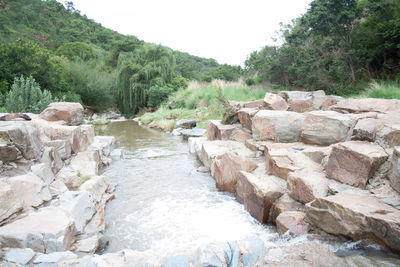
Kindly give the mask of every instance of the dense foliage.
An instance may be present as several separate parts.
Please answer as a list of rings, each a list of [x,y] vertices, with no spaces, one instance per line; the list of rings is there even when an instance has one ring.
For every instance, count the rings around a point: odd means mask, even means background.
[[[4,96],[10,90],[15,78],[22,75],[26,77],[32,76],[42,89],[48,90],[61,101],[82,101],[85,105],[95,109],[106,109],[112,106],[118,106],[123,113],[131,115],[137,112],[140,108],[147,107],[155,108],[174,91],[187,86],[188,80],[208,80],[216,78],[228,80],[237,80],[242,72],[241,67],[218,64],[214,59],[205,59],[164,47],[146,43],[133,36],[126,36],[106,28],[83,15],[76,9],[71,1],[64,5],[55,0],[0,0],[0,93]]]
[[[279,47],[267,46],[261,50],[253,52],[246,60],[246,69],[250,75],[257,75],[261,79],[287,86],[292,86],[308,90],[323,89],[330,93],[346,95],[356,93],[362,83],[373,79],[400,79],[400,0],[313,0],[306,14],[282,28],[283,45]]]

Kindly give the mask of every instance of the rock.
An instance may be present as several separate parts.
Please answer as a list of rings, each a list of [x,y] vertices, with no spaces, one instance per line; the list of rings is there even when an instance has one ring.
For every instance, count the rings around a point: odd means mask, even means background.
[[[233,241],[235,242],[231,242],[217,243],[216,246],[222,250],[224,255],[225,261],[227,266],[234,267],[238,267],[239,265],[239,258],[240,252],[239,247],[237,241]]]
[[[87,234],[95,234],[99,232],[104,232],[105,230],[105,215],[106,205],[108,201],[114,199],[115,195],[105,194],[102,197],[101,201],[98,203],[96,212],[92,218],[88,223],[85,228],[84,232]]]
[[[306,213],[297,211],[285,211],[279,215],[276,219],[277,229],[279,234],[282,235],[287,232],[292,235],[300,235],[308,233],[310,226],[306,221]]]
[[[192,119],[180,119],[182,120],[178,120],[175,125],[175,128],[179,128],[190,129],[196,127],[197,123],[196,124],[196,120]]]
[[[73,126],[80,125],[82,122],[84,113],[83,112],[83,106],[79,103],[59,102],[55,102],[57,103],[52,103],[48,105],[46,109],[40,114],[40,118],[49,121],[56,121],[61,120],[65,121],[68,125]]]
[[[84,152],[79,152],[76,156],[72,158],[70,163],[70,167],[77,172],[79,177],[83,178],[97,175],[98,173],[100,161],[100,156],[98,152],[99,151],[86,151]]]
[[[100,246],[101,235],[97,234],[90,237],[83,239],[78,240],[74,245],[74,251],[77,252],[89,253],[91,254],[95,253]]]
[[[11,144],[3,143],[1,142],[5,142],[1,139],[0,140],[0,160],[5,163],[12,162],[20,158],[20,152],[15,146]]]
[[[201,166],[196,169],[197,172],[206,173],[210,171],[210,169],[204,166]]]
[[[313,201],[317,197],[325,197],[328,192],[328,186],[329,182],[323,173],[319,172],[312,171],[306,170],[301,171],[293,172],[288,174],[287,181],[287,187],[290,192],[290,196],[298,201],[303,203],[307,203]]]
[[[68,213],[74,222],[76,230],[76,234],[80,234],[83,233],[84,228],[89,220],[94,216],[95,210],[94,204],[89,195],[86,191],[67,191],[59,197],[59,200],[52,204],[62,210]]]
[[[171,136],[181,136],[182,135],[180,131],[184,129],[182,128],[178,128],[174,129],[171,133]]]
[[[108,181],[106,177],[102,176],[93,176],[87,181],[82,184],[79,188],[81,191],[85,191],[88,192],[90,197],[96,202],[100,202],[104,193],[105,193],[108,187]]]
[[[337,104],[338,102],[343,100],[345,98],[338,96],[327,96],[325,100],[323,102],[320,109],[325,110],[329,109],[332,106]]]
[[[202,148],[202,144],[207,141],[207,138],[205,137],[190,137],[188,138],[189,152],[197,155],[201,155],[200,154]]]
[[[301,127],[304,119],[304,115],[298,113],[286,111],[281,111],[261,110],[254,116],[252,129],[253,135],[254,140],[271,140],[275,142],[291,142],[298,141],[300,137]]]
[[[227,152],[236,152],[247,158],[251,157],[255,154],[246,148],[244,144],[238,142],[226,140],[217,140],[215,141],[206,141],[202,143],[202,147],[199,155],[199,159],[203,164],[206,168],[211,168],[213,162],[216,157],[223,154]]]
[[[276,218],[282,213],[286,211],[305,211],[304,206],[300,203],[291,198],[287,193],[283,195],[277,200],[276,200],[272,206],[269,216],[269,218],[268,222],[277,224],[276,223]]]
[[[55,252],[47,254],[43,254],[39,255],[34,259],[33,263],[36,265],[36,264],[40,264],[46,266],[52,265],[50,264],[56,265],[57,262],[67,260],[73,259],[77,259],[78,257],[77,255],[69,251],[61,251],[59,252]]]
[[[308,111],[313,110],[313,100],[312,96],[309,97],[305,99],[293,100],[290,103],[290,109],[288,110],[295,112],[300,112],[300,113]]]
[[[4,155],[0,159],[4,162],[14,161],[17,157],[17,153],[16,148],[20,152],[25,159],[37,159],[41,156],[43,149],[43,145],[39,137],[39,133],[31,124],[27,124],[20,122],[2,122],[0,125],[0,139],[2,144],[1,155]],[[4,154],[8,152],[12,154],[6,155]]]
[[[224,266],[213,247],[209,245],[202,245],[204,246],[200,246],[196,252],[195,256],[193,258],[193,265],[196,266],[201,266],[218,267],[222,267]]]
[[[56,176],[56,180],[61,180],[68,188],[72,190],[79,186],[80,181],[81,183],[82,178],[78,176],[78,174],[73,168],[69,166],[64,166],[57,174]]]
[[[247,211],[255,218],[262,223],[266,223],[272,206],[275,201],[282,196],[284,192],[283,188],[272,180],[266,179],[262,179],[248,172],[240,171],[238,175],[238,180],[236,186],[236,197],[240,203],[243,203]]]
[[[62,167],[63,167],[63,163],[59,154],[57,150],[53,147],[45,147],[41,160],[42,163],[46,163],[50,168],[53,173],[53,174],[57,174]]]
[[[243,171],[250,172],[254,170],[257,166],[254,162],[238,154],[230,152],[227,152],[223,154],[216,156],[215,160],[212,167],[212,174],[216,181],[217,188],[222,191],[234,193],[236,189],[236,183],[238,179],[238,175],[239,171]]]
[[[254,264],[264,255],[266,248],[265,250],[265,245],[263,241],[257,237],[249,237],[239,243],[239,246],[242,253],[241,262],[243,265],[243,267],[247,267],[254,266]]]
[[[305,155],[309,158],[316,163],[321,164],[326,156],[328,156],[328,155],[330,151],[329,147],[313,146],[307,146],[300,152]]]
[[[329,178],[334,179],[340,182],[357,187],[365,188],[369,178],[371,178],[382,163],[385,162],[388,156],[383,148],[374,143],[359,141],[350,141],[338,144],[332,147],[332,151],[329,156],[326,168],[326,172]]]
[[[75,231],[74,223],[64,210],[50,207],[40,209],[38,212],[31,212],[26,216],[1,227],[0,228],[0,244],[2,247],[23,248],[30,248],[37,252],[48,253],[58,251],[69,250]]]
[[[71,143],[68,141],[70,140],[53,140],[49,141],[42,142],[45,146],[54,147],[58,152],[62,160],[65,160],[70,158],[71,156]]]
[[[49,165],[45,163],[39,163],[41,164],[36,164],[32,166],[31,165],[31,169],[32,173],[41,178],[41,179],[44,183],[48,185],[52,183],[55,179],[55,177]]]
[[[253,101],[245,102],[243,106],[245,108],[257,108],[264,109],[266,106],[266,104],[264,100],[257,100]]]
[[[383,243],[394,251],[399,253],[400,241],[400,230],[399,226],[400,216],[400,210],[394,208],[383,203],[373,196],[361,193],[356,193],[350,190],[346,190],[335,195],[322,198],[316,198],[313,202],[306,204],[307,218],[312,224],[331,234],[345,236],[355,240],[364,239],[372,239],[378,242]]]
[[[189,267],[189,257],[185,255],[177,255],[175,256],[168,256],[164,258],[162,263],[161,266],[162,267]]]
[[[321,109],[321,108],[323,104],[327,98],[327,97],[324,91],[322,90],[316,90],[318,91],[313,91],[312,94],[313,109],[317,110]]]
[[[193,137],[203,137],[206,132],[206,130],[201,128],[194,128],[192,129],[186,129],[181,131],[181,135],[182,135],[184,140],[188,140],[188,138]]]
[[[365,98],[361,98],[359,99],[346,99],[339,102],[335,105],[331,106],[330,109],[336,111],[343,113],[360,113],[371,112],[384,113],[392,111],[400,111],[400,100],[389,99]]]
[[[252,129],[252,120],[255,115],[259,110],[254,108],[243,108],[238,111],[238,118],[240,122],[241,125],[245,128],[251,131]]]
[[[395,147],[393,153],[391,161],[392,161],[392,168],[389,174],[389,178],[391,187],[400,193],[400,147]]]
[[[49,187],[50,193],[53,198],[62,194],[69,190],[62,180],[57,180],[53,182],[49,185]]]
[[[0,181],[0,222],[4,221],[6,219],[12,215],[18,212],[22,209],[22,204],[18,194],[14,191],[10,185],[4,182]]]
[[[320,145],[328,145],[344,141],[347,138],[349,130],[354,126],[355,122],[356,121],[349,116],[332,111],[312,111],[307,114],[303,124],[301,128],[301,140],[305,143]]]
[[[291,104],[292,101],[299,100],[304,100],[310,97],[312,97],[312,92],[298,91],[280,91],[279,94],[280,96],[290,104]]]
[[[400,146],[400,112],[389,112],[386,114],[378,114],[378,119],[380,124],[377,131],[375,141],[383,147],[388,148],[392,148],[396,146]]]
[[[254,151],[260,151],[264,152],[264,149],[265,145],[271,143],[270,141],[256,141],[252,139],[247,139],[245,142],[246,147],[251,150]]]
[[[240,126],[238,126],[233,132],[231,135],[231,140],[238,142],[245,143],[246,140],[251,139],[252,139],[252,134],[246,129],[244,129]]]
[[[12,189],[16,195],[21,201],[23,208],[37,207],[43,203],[43,202],[51,200],[51,195],[47,185],[37,176],[31,173],[24,175],[20,176],[16,176],[9,178],[8,182],[9,182]]]
[[[279,110],[284,111],[288,110],[288,106],[289,107],[285,100],[280,96],[276,94],[269,93],[267,92],[264,98],[266,109],[275,110]]]
[[[93,142],[95,137],[94,126],[89,124],[85,124],[80,126],[82,132],[82,136],[83,140],[81,140],[81,144],[87,144],[87,146],[91,145]],[[112,138],[110,137],[109,137],[107,138]]]
[[[223,125],[220,120],[209,120],[207,126],[207,136],[209,140],[226,140],[230,139],[231,133],[235,130],[236,126],[234,125]]]
[[[358,121],[353,130],[352,136],[352,140],[368,141],[373,142],[374,142],[376,136],[376,132],[379,124],[377,119],[371,118],[366,118]]]
[[[35,255],[35,252],[31,249],[27,248],[27,249],[14,248],[9,250],[4,254],[3,258],[5,261],[19,264],[24,265],[28,264],[32,259]]]

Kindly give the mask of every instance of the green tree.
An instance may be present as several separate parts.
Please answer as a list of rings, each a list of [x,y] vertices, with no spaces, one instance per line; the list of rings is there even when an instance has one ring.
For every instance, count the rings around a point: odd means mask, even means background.
[[[62,56],[64,56],[71,60],[73,60],[77,58],[79,58],[85,61],[89,60],[93,58],[94,58],[94,51],[93,47],[85,43],[81,42],[72,42],[64,44],[57,49],[57,55]]]

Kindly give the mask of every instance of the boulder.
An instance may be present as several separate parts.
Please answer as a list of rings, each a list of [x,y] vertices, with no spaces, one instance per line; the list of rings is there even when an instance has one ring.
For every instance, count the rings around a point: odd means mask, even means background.
[[[320,145],[328,145],[344,141],[347,137],[350,129],[354,126],[355,120],[349,116],[332,111],[312,111],[307,114],[301,128],[301,140],[305,143]]]
[[[327,97],[324,91],[322,90],[316,90],[318,91],[313,91],[312,94],[313,109],[317,110],[321,109],[323,104],[327,98]]]
[[[36,254],[33,250],[28,248],[26,249],[17,248],[14,248],[10,249],[4,254],[3,259],[4,260],[8,262],[10,262],[23,265],[24,266],[28,264],[33,258]]]
[[[81,178],[93,176],[97,175],[98,173],[100,161],[100,156],[98,151],[86,151],[82,152],[79,152],[76,156],[71,159],[70,166],[72,169],[76,171]]]
[[[243,129],[243,128],[239,126],[233,132],[231,136],[231,140],[238,142],[245,143],[247,139],[248,140],[251,139],[252,141],[252,135],[247,129]]]
[[[194,128],[192,129],[185,129],[180,131],[181,134],[184,140],[188,140],[188,138],[193,137],[201,137],[205,135],[206,131],[205,129],[199,128]]]
[[[253,136],[254,140],[271,140],[275,142],[293,142],[298,141],[300,137],[301,127],[304,119],[304,115],[295,112],[285,111],[281,111],[261,110],[254,116],[252,128]]]
[[[359,120],[358,120],[353,130],[352,136],[351,140],[356,140],[374,142],[379,123],[378,119],[372,118],[367,118]]]
[[[101,244],[101,234],[96,234],[89,237],[82,239],[79,240],[75,243],[74,244],[73,251],[78,252],[80,252],[94,254]]]
[[[255,115],[258,111],[258,109],[252,108],[243,108],[238,111],[238,117],[241,125],[245,128],[251,131],[252,129],[252,120]]]
[[[26,159],[37,159],[41,156],[43,149],[43,145],[39,137],[39,132],[30,124],[26,124],[22,122],[4,122],[0,124],[0,143],[2,144],[0,147],[0,156],[2,156],[1,161],[7,162],[14,161],[17,157],[19,153]]]
[[[301,153],[305,155],[309,158],[316,163],[321,164],[326,156],[328,156],[330,149],[329,147],[315,146],[306,146],[302,151],[301,149]]]
[[[182,120],[178,120],[175,125],[175,128],[179,128],[190,129],[196,127],[197,123],[196,124],[196,120],[192,119],[180,119]]]
[[[371,178],[379,167],[383,163],[387,160],[388,156],[383,148],[378,145],[377,144],[363,141],[350,141],[341,143],[334,145],[328,159],[328,162],[326,168],[326,172],[329,178],[334,179],[340,182],[356,187],[365,188],[369,178]]]
[[[323,173],[310,170],[303,170],[289,173],[287,179],[287,187],[290,193],[290,196],[296,200],[302,203],[307,203],[313,201],[317,197],[325,197],[328,192],[328,187],[329,181]]]
[[[240,203],[243,203],[247,211],[255,218],[261,223],[266,223],[272,206],[275,201],[283,195],[284,189],[280,185],[276,183],[271,179],[262,179],[248,172],[240,171],[238,174],[238,180],[236,186],[236,197]]]
[[[345,98],[338,96],[326,96],[326,97],[322,104],[320,109],[325,110],[329,109],[332,106],[337,104],[338,102],[343,100]]]
[[[90,197],[96,202],[100,202],[104,193],[105,193],[108,187],[109,183],[106,177],[102,176],[93,176],[87,181],[82,184],[79,188],[79,190],[88,192]]]
[[[395,147],[393,152],[392,159],[392,168],[389,174],[389,178],[391,187],[400,193],[400,147]]]
[[[39,163],[41,164],[36,164],[32,166],[31,165],[31,169],[32,173],[41,178],[41,179],[44,183],[48,185],[52,183],[55,179],[54,173],[52,171],[50,167],[47,163]]]
[[[249,237],[244,240],[239,242],[239,246],[242,256],[240,260],[241,265],[239,266],[247,267],[256,266],[256,263],[264,256],[266,248],[265,245],[264,241],[257,237]]]
[[[216,181],[217,188],[222,191],[234,193],[236,188],[236,183],[238,179],[238,175],[239,171],[243,171],[250,172],[254,170],[257,166],[254,162],[239,154],[231,152],[227,152],[223,154],[216,156],[215,160],[212,167],[212,174]]]
[[[207,138],[205,137],[189,137],[188,139],[189,151],[190,153],[195,154],[198,156],[199,156],[201,151],[203,142],[206,142],[207,140]]]
[[[225,259],[223,253],[213,246],[211,245],[201,245],[197,250],[192,258],[193,258],[192,262],[194,266],[206,266],[221,267],[226,266]]]
[[[79,257],[78,256],[70,251],[61,251],[57,252],[53,252],[48,254],[40,254],[35,258],[33,262],[34,266],[36,265],[43,266],[55,266],[58,262],[72,259],[76,259]]]
[[[10,185],[4,182],[0,181],[0,222],[4,221],[6,219],[12,215],[18,212],[22,209],[22,204],[18,194],[14,191]]]
[[[85,234],[96,234],[100,232],[104,232],[105,230],[105,216],[106,206],[107,202],[115,198],[115,196],[113,195],[107,194],[103,194],[101,201],[97,204],[97,208],[96,212],[89,222],[86,225],[84,230]]]
[[[243,106],[245,107],[243,108],[253,108],[262,109],[266,109],[266,105],[265,101],[261,99],[262,100],[257,100],[253,101],[245,102]]]
[[[51,195],[48,186],[37,176],[32,173],[27,174],[19,176],[15,176],[8,179],[10,185],[15,194],[20,200],[24,208],[37,207],[43,203],[43,202],[51,200]]]
[[[375,142],[379,143],[383,147],[388,148],[392,148],[396,146],[400,146],[400,112],[389,112],[386,114],[378,114],[379,126],[376,135]]]
[[[310,97],[312,97],[312,92],[298,91],[280,91],[279,94],[282,98],[288,102],[289,104],[290,105],[292,101],[299,100],[304,100]]]
[[[40,118],[49,121],[57,121],[61,120],[65,121],[68,125],[73,126],[82,124],[84,114],[82,105],[79,103],[59,102],[55,102],[57,103],[52,103],[48,105],[46,109],[40,114]]]
[[[400,229],[399,225],[400,219],[400,210],[385,204],[375,197],[364,193],[357,193],[351,190],[346,190],[335,195],[316,199],[312,202],[306,204],[307,218],[312,224],[331,234],[345,236],[355,240],[364,239],[372,239],[387,246],[398,253],[400,246]]]
[[[64,211],[60,209],[51,207],[43,208],[36,212],[31,212],[26,216],[1,227],[0,228],[0,244],[2,247],[21,248],[30,248],[37,252],[48,253],[59,251],[67,250],[70,248],[75,232],[74,224],[69,215]]]
[[[311,96],[304,99],[293,100],[290,102],[290,106],[289,110],[295,112],[300,112],[300,113],[312,110],[314,109],[313,104],[313,100],[312,96]]]
[[[290,194],[285,193],[285,194],[280,197],[280,198],[276,200],[272,206],[269,216],[268,222],[271,223],[275,223],[276,225],[276,218],[282,213],[286,211],[305,211],[305,209],[303,205],[295,200],[288,195]]]
[[[287,232],[292,235],[298,235],[307,234],[310,229],[310,225],[306,222],[306,213],[298,211],[284,211],[276,218],[276,222],[278,233],[281,235]]]
[[[362,113],[369,112],[386,113],[392,111],[400,111],[400,100],[388,99],[366,98],[362,98],[358,99],[346,99],[339,102],[335,105],[331,106],[330,109],[331,110],[343,113]]]
[[[235,125],[223,125],[220,120],[209,120],[207,126],[207,136],[209,140],[228,140],[236,127]]]
[[[62,160],[65,160],[70,158],[71,156],[71,144],[69,140],[50,140],[52,141],[47,141],[43,142],[44,145],[50,147],[54,147],[58,152]]]
[[[269,93],[267,92],[264,98],[266,109],[275,110],[279,110],[286,111],[288,108],[289,107],[286,101],[280,96],[276,94]]]
[[[53,174],[57,174],[59,171],[63,166],[64,165],[60,156],[57,149],[53,147],[45,147],[41,160],[41,162],[46,164],[51,167],[50,168],[53,173]]]
[[[79,186],[79,184],[82,178],[78,176],[78,173],[70,166],[65,166],[57,173],[56,178],[56,180],[60,180],[71,190],[72,190]]]
[[[61,179],[59,180],[57,180],[51,183],[49,186],[50,193],[53,198],[58,196],[68,191],[68,189],[67,187]]]

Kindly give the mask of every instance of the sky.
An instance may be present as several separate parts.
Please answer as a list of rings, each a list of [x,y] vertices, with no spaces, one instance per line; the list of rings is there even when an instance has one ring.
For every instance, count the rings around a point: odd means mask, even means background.
[[[267,45],[279,44],[272,41],[272,37],[277,37],[276,32],[280,29],[279,22],[287,23],[306,12],[311,0],[129,0],[72,0],[76,9],[80,10],[85,15],[106,27],[124,34],[133,35],[144,41],[164,45],[176,50],[207,58],[213,58],[222,64],[243,65],[246,58],[250,53]]]

